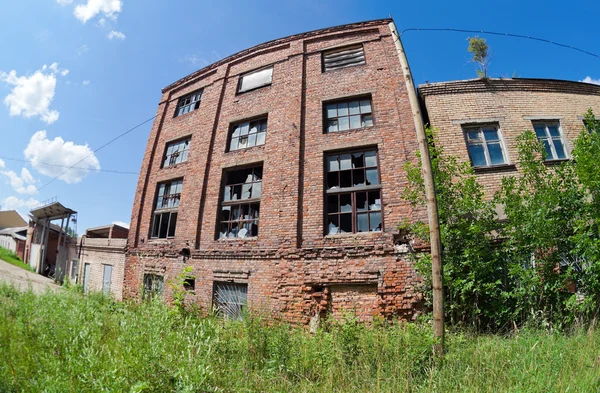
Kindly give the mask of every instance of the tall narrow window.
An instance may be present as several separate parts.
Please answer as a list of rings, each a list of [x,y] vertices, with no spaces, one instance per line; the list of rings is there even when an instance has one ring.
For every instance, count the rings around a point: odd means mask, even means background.
[[[560,127],[558,122],[534,122],[533,125],[538,140],[543,143],[547,154],[546,160],[558,160],[567,158],[563,139],[561,134]]]
[[[262,166],[235,170],[226,173],[223,192],[223,199],[221,204],[220,225],[219,239],[232,238],[239,238],[254,237],[258,235],[258,230],[260,206],[260,201],[262,189]]]
[[[198,91],[179,98],[178,104],[175,113],[175,117],[180,116],[184,114],[195,110],[199,108],[201,100],[203,90]]]
[[[271,66],[259,70],[250,72],[241,76],[238,83],[238,93],[244,92],[272,84],[272,79],[273,67]]]
[[[267,128],[267,118],[263,118],[252,121],[235,124],[231,128],[231,134],[230,138],[229,151],[237,150],[265,144]]]
[[[164,279],[162,276],[154,274],[144,274],[143,279],[143,298],[149,298],[153,296],[158,296],[162,295],[164,288]]]
[[[158,189],[155,206],[151,236],[153,238],[167,238],[174,237],[177,223],[177,210],[180,203],[180,200],[182,188],[182,179],[159,184]]]
[[[485,125],[481,126],[465,127],[465,131],[468,149],[471,160],[474,167],[482,167],[506,164],[507,161],[498,127],[494,125]]]
[[[326,223],[325,234],[332,235],[346,233],[373,232],[382,231],[381,190],[377,153],[376,149],[332,154],[326,157],[327,186],[326,205]]]
[[[331,50],[323,52],[322,58],[323,71],[329,71],[342,68],[365,64],[365,59],[364,50],[362,44],[360,44]]]
[[[233,319],[239,319],[243,316],[243,311],[246,305],[248,286],[247,284],[229,283],[224,283],[214,282],[213,307],[216,313],[226,318]]]
[[[364,97],[364,98],[324,103],[325,127],[325,132],[329,133],[354,129],[369,127],[373,125],[372,107],[370,97]]]
[[[190,144],[190,137],[185,139],[173,142],[167,144],[166,149],[165,156],[163,160],[163,168],[173,166],[181,163],[187,161]]]

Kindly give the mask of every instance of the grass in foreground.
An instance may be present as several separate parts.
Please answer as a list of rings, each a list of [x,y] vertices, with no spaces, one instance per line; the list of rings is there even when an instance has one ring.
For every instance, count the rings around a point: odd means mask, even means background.
[[[31,270],[30,266],[25,263],[13,252],[5,248],[1,247],[0,248],[0,260],[2,260],[6,262],[24,269],[31,271]]]
[[[114,302],[99,295],[83,296],[73,290],[36,296],[30,292],[22,293],[6,285],[0,287],[0,392],[90,392],[103,391],[126,392],[477,392],[592,392],[600,391],[600,332],[594,331],[566,335],[529,331],[510,337],[449,334],[447,355],[444,364],[432,360],[430,327],[416,324],[364,327],[352,321],[332,325],[329,330],[312,335],[303,329],[281,324],[267,324],[255,317],[238,322],[228,322],[213,318],[200,319],[183,315],[157,301],[140,304]]]

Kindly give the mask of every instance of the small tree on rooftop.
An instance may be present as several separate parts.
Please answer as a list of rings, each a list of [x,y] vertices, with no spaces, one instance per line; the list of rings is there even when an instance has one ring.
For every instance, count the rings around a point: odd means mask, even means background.
[[[478,36],[473,37],[468,37],[467,39],[469,42],[468,51],[474,55],[472,60],[477,66],[477,73],[480,78],[487,78],[487,69],[490,62],[490,55],[489,48],[485,39]]]

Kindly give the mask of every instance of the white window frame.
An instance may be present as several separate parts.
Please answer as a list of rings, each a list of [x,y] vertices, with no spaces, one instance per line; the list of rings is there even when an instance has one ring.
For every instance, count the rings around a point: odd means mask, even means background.
[[[553,158],[547,157],[545,161],[557,161],[566,160],[570,158],[567,142],[563,132],[560,120],[533,120],[532,125],[534,128],[534,132],[538,141],[543,143],[543,140],[547,140],[552,143],[549,143]],[[559,133],[559,137],[562,144],[564,150],[565,156],[564,158],[558,158],[558,157],[554,143],[554,137],[550,135],[548,125],[556,125],[558,129]],[[536,124],[538,126],[543,125],[544,127],[545,135],[544,139],[540,139],[535,132],[535,128]]]
[[[467,147],[467,151],[473,167],[476,168],[484,168],[502,166],[511,164],[508,155],[508,154],[504,140],[502,130],[498,124],[491,123],[481,124],[462,125],[463,133]],[[483,130],[485,128],[493,128],[497,131],[504,163],[500,164],[491,164],[491,158],[489,152],[488,144],[484,137]],[[481,143],[484,149],[484,154],[486,162],[486,165],[475,165],[469,148],[471,145],[468,133],[476,130],[480,136],[482,142]],[[475,143],[479,145],[479,142]]]

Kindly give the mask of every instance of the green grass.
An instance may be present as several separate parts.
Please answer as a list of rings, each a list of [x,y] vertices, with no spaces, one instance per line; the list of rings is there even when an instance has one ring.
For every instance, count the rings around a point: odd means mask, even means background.
[[[32,270],[29,265],[25,263],[13,252],[5,248],[1,247],[0,248],[0,260],[2,260],[11,264],[30,271]]]
[[[448,351],[443,363],[432,360],[430,326],[417,324],[366,327],[350,320],[313,335],[304,329],[276,323],[267,324],[261,318],[248,316],[243,322],[228,322],[213,318],[185,316],[157,301],[142,304],[116,303],[97,294],[84,296],[73,290],[37,295],[0,284],[0,392],[341,392],[600,392],[600,332],[592,330],[565,334],[525,331],[509,336],[476,336],[455,333],[448,335]]]

